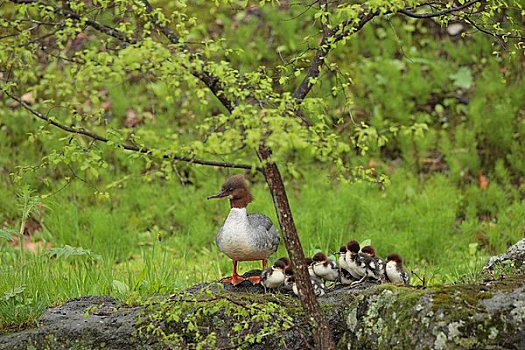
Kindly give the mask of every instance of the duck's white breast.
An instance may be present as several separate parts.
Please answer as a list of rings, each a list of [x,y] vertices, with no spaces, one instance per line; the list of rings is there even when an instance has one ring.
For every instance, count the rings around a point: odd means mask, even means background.
[[[216,237],[216,242],[220,250],[232,259],[241,260],[254,260],[267,258],[272,252],[257,246],[253,237],[254,233],[250,228],[246,211],[246,208],[232,208],[224,224]]]
[[[403,280],[401,275],[397,270],[397,264],[393,261],[389,261],[386,265],[386,274],[388,278],[391,282],[398,283],[403,283]]]

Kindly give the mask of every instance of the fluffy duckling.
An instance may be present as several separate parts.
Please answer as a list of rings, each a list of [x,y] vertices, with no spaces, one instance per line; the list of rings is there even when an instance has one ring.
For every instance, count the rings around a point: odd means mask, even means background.
[[[375,248],[370,245],[362,248],[361,250],[362,254],[367,256],[368,258],[365,257],[363,260],[365,266],[367,277],[381,282],[385,280],[385,273],[384,275],[385,264],[383,260],[379,257],[376,254]]]
[[[340,270],[340,282],[345,285],[348,285],[352,283],[355,279],[351,274],[349,271],[350,270],[349,265],[346,259],[346,257],[348,250],[346,244],[341,246],[339,252],[335,253],[339,255],[338,262]]]
[[[348,271],[348,264],[346,260],[346,255],[348,250],[346,245],[342,245],[340,248],[339,252],[335,253],[338,255],[339,255],[338,262],[340,268]]]
[[[356,281],[356,279],[351,275],[349,271],[345,269],[341,269],[340,274],[340,280],[341,284],[345,285],[349,285]]]
[[[322,252],[318,252],[312,257],[313,263],[313,271],[317,277],[321,278],[326,281],[335,281],[339,279],[339,269],[334,261],[330,259]]]
[[[287,267],[284,272],[285,273],[284,288],[284,289],[289,291],[292,290],[293,285],[295,281],[294,275],[292,267]]]
[[[311,280],[312,286],[314,290],[314,294],[317,296],[321,296],[325,294],[326,287],[325,286],[322,281],[318,277],[314,276],[315,277],[311,277]],[[293,280],[292,289],[295,295],[299,297],[299,292],[297,286],[295,282],[295,278],[293,277],[292,276]]]
[[[346,248],[347,246],[347,251],[345,257],[346,262],[348,271],[353,278],[358,280],[363,278],[366,274],[366,270],[363,264],[363,254],[359,254],[360,246],[356,240],[352,240],[347,243]]]
[[[288,257],[282,257],[276,260],[278,261],[282,261],[285,265],[286,267],[290,267],[292,266],[291,261]]]
[[[263,271],[261,275],[261,283],[264,288],[274,289],[278,288],[284,284],[285,279],[285,275],[284,270],[285,272],[286,267],[285,263],[281,260],[277,260],[273,266]]]
[[[388,256],[386,265],[385,270],[386,277],[390,282],[397,283],[402,283],[407,285],[411,282],[409,276],[404,269],[402,257],[398,254],[395,253]]]
[[[312,258],[308,257],[306,257],[305,260],[305,262],[308,268],[308,270],[310,277],[316,277],[315,273],[313,269],[313,266],[314,262]]]

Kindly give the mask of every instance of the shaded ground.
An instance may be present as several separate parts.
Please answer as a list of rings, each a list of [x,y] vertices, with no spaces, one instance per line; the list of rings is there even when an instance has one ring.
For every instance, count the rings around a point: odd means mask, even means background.
[[[43,317],[40,327],[6,335],[0,337],[0,349],[120,349],[213,348],[245,348],[264,349],[271,348],[304,349],[309,347],[311,339],[309,325],[295,297],[282,294],[264,294],[262,287],[246,284],[236,287],[214,283],[195,286],[183,293],[154,299],[146,305],[128,306],[108,297],[86,297],[74,299],[63,305],[49,309]],[[491,272],[485,272],[486,279],[480,283],[436,286],[424,289],[390,285],[365,285],[359,289],[337,288],[319,299],[332,327],[335,339],[340,349],[389,349],[393,348],[472,349],[480,348],[525,349],[525,276],[523,272],[525,253],[513,246],[511,260],[501,259],[491,265]]]

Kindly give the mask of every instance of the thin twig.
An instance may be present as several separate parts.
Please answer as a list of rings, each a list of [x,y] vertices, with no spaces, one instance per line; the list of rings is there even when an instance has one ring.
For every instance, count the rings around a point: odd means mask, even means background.
[[[455,7],[436,12],[418,14],[411,11],[402,9],[397,11],[397,12],[405,15],[409,17],[420,19],[431,18],[443,16],[452,13],[457,12],[470,7],[484,0],[473,0],[462,5]]]
[[[525,38],[525,37],[513,35],[499,34],[490,31],[486,29],[481,27],[477,24],[471,19],[467,17],[463,19],[476,29],[481,32],[488,35],[501,39],[506,38],[524,40]]]

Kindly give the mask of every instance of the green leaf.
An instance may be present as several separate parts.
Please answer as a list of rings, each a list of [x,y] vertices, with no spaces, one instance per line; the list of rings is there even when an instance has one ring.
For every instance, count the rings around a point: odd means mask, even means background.
[[[125,294],[129,293],[130,289],[128,285],[125,283],[117,280],[113,280],[112,284],[112,288],[118,293],[121,294]]]
[[[23,293],[25,289],[25,286],[19,286],[6,291],[5,293],[4,291],[4,295],[3,299],[6,301],[10,300]]]
[[[450,75],[449,78],[453,80],[453,84],[454,86],[468,90],[472,86],[473,80],[472,74],[470,68],[466,67],[460,67],[456,73]]]
[[[74,247],[67,245],[60,248],[52,248],[48,253],[50,257],[55,257],[58,259],[62,258],[67,260],[72,257],[78,257],[83,256],[87,257],[91,261],[101,260],[101,256],[94,253],[91,250],[80,247]]]
[[[371,239],[366,239],[360,243],[360,246],[361,248],[371,245]]]

